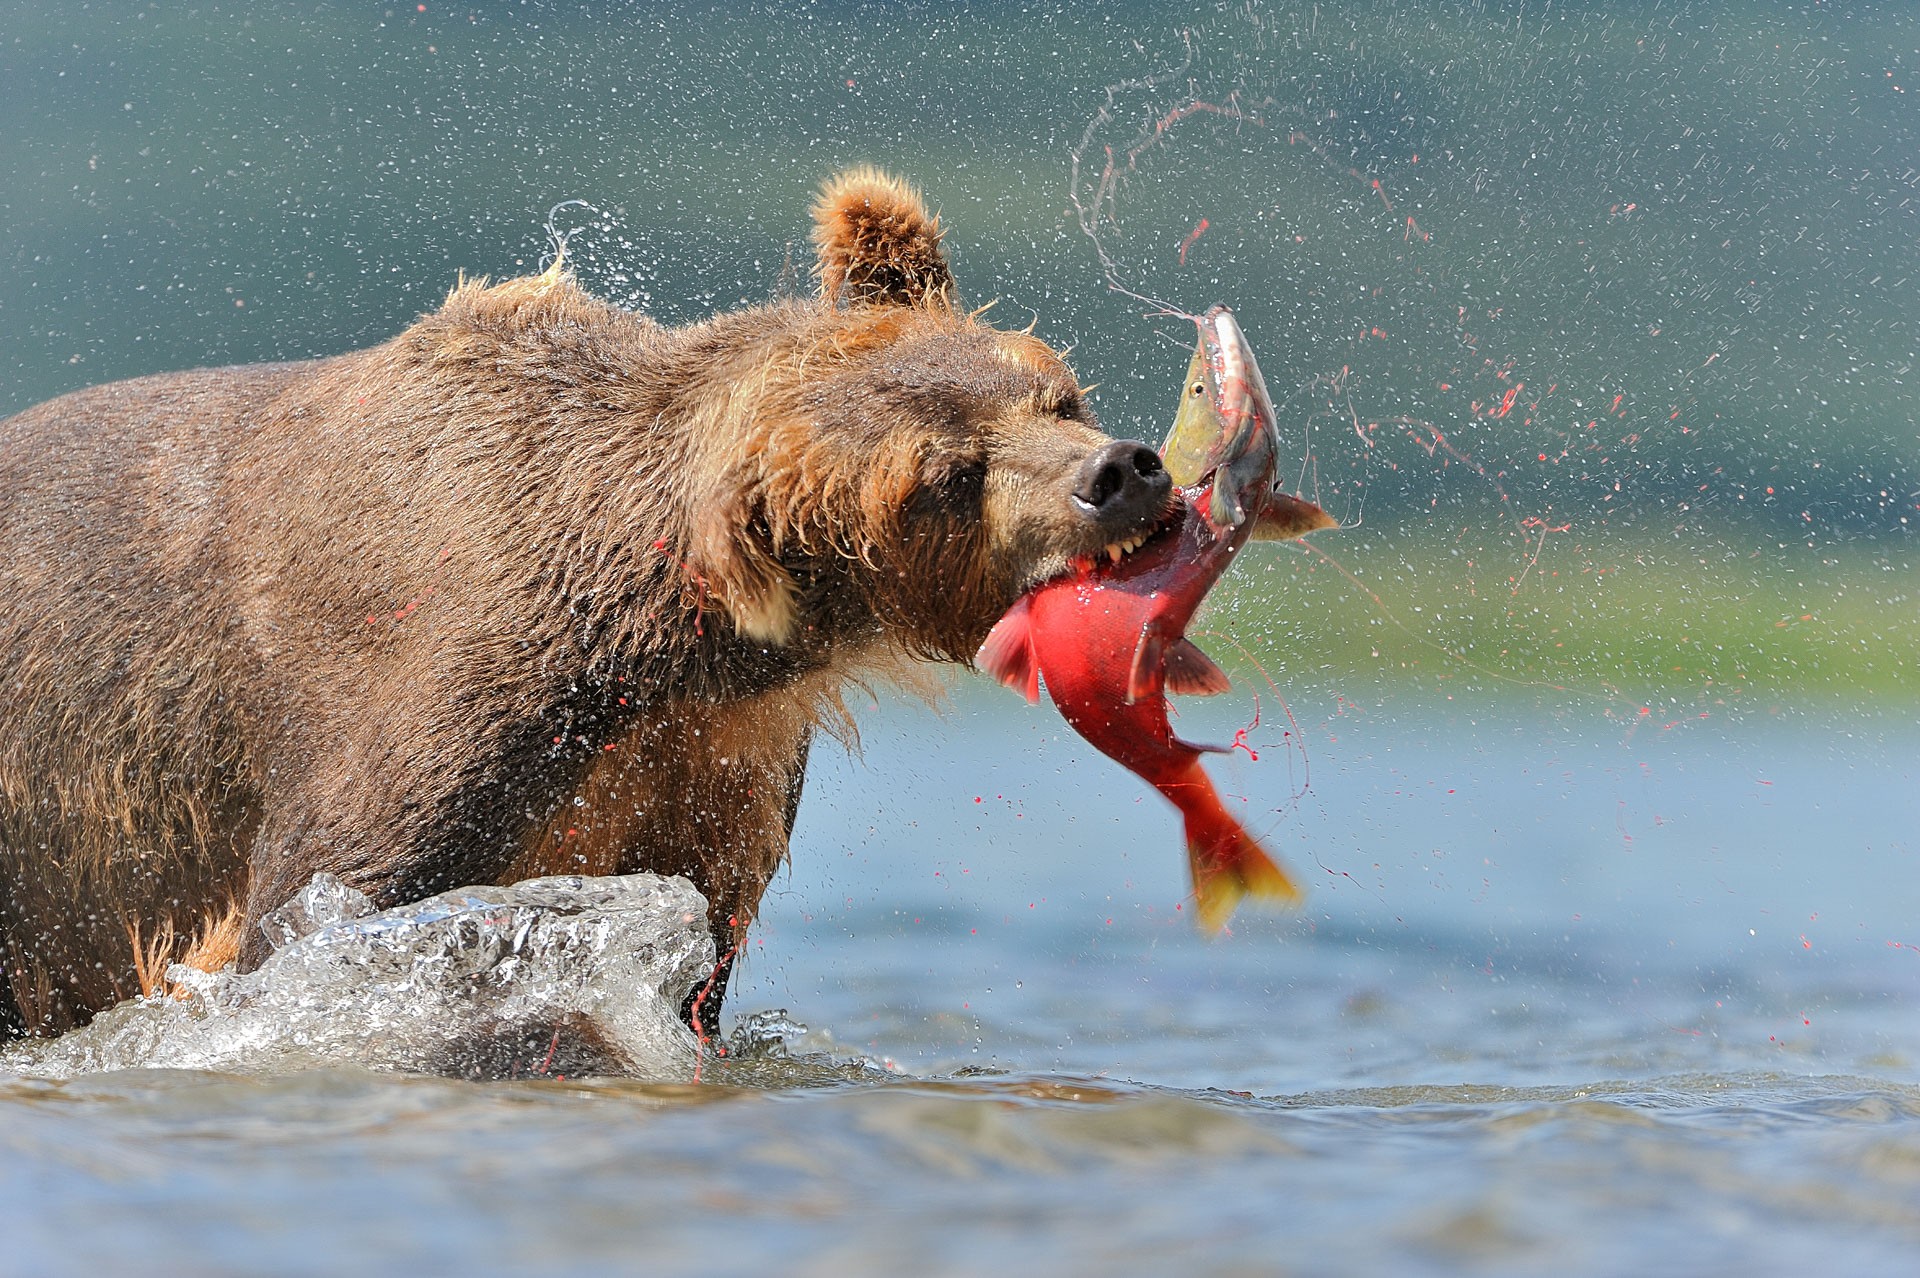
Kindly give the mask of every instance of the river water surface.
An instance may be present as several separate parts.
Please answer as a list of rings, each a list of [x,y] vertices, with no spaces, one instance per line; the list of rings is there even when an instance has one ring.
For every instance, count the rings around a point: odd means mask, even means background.
[[[1179,907],[1183,872],[1172,814],[1040,711],[1003,706],[991,690],[964,690],[942,715],[895,704],[865,716],[865,758],[820,752],[794,853],[732,997],[735,1056],[703,1065],[700,1083],[553,1078],[476,1082],[372,1071],[352,1061],[293,1070],[121,1070],[0,1078],[0,1223],[10,1272],[880,1272],[897,1264],[925,1272],[1165,1273],[1898,1271],[1920,1243],[1920,937],[1913,732],[1841,727],[1814,717],[1638,730],[1518,712],[1329,720],[1302,729],[1308,752],[1220,768],[1312,890],[1298,916],[1242,915],[1228,938],[1199,940]]]

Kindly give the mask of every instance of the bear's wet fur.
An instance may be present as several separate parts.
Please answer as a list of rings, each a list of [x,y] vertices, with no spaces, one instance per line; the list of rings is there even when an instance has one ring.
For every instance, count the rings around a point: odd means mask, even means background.
[[[257,922],[323,869],[389,907],[458,885],[554,873],[683,872],[707,895],[723,953],[739,942],[786,850],[812,735],[844,725],[838,689],[899,674],[911,658],[964,662],[1024,588],[1161,521],[1171,496],[1148,451],[1106,439],[1061,357],[1030,334],[997,330],[959,305],[938,222],[911,187],[870,169],[830,181],[814,209],[820,292],[670,328],[588,297],[560,265],[536,277],[460,283],[440,308],[380,346],[327,359],[163,374],[71,393],[0,422],[0,909],[0,1035],[58,1033],[155,984],[169,963],[256,965],[266,950]],[[716,1019],[725,972],[698,1017]]]

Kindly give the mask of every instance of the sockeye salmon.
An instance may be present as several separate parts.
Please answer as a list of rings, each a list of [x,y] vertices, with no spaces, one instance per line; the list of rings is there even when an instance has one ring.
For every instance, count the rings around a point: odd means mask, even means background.
[[[1026,593],[993,628],[975,659],[980,668],[1037,703],[1041,680],[1067,722],[1091,744],[1149,782],[1181,810],[1199,926],[1209,932],[1220,930],[1244,896],[1296,902],[1300,889],[1223,806],[1199,759],[1231,748],[1186,742],[1171,732],[1166,692],[1211,696],[1231,687],[1225,673],[1184,635],[1199,602],[1250,538],[1287,539],[1338,524],[1316,505],[1273,488],[1279,447],[1275,414],[1252,354],[1232,313],[1218,305],[1198,321],[1199,339],[1173,427],[1161,452],[1182,493],[1174,514],[1144,544],[1115,562],[1091,557]]]

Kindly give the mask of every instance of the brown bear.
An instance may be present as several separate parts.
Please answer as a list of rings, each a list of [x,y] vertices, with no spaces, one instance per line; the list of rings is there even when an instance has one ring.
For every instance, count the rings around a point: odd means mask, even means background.
[[[819,296],[781,300],[673,329],[588,297],[559,264],[538,277],[460,283],[441,307],[380,346],[331,358],[158,375],[71,393],[0,423],[0,1027],[0,1035],[57,1033],[156,983],[168,963],[256,965],[268,948],[257,922],[323,869],[389,907],[464,883],[504,883],[546,873],[680,872],[705,892],[723,953],[737,946],[786,850],[812,734],[842,722],[841,685],[895,674],[906,657],[965,663],[1019,593],[1081,556],[1128,546],[1162,522],[1175,498],[1154,451],[1103,436],[1062,357],[1034,336],[995,329],[959,306],[939,223],[912,188],[870,169],[829,182],[814,208]],[[725,970],[689,1015],[713,1029]]]

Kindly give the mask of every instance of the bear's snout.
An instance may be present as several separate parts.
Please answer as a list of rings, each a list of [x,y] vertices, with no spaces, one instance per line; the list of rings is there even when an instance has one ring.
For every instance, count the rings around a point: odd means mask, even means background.
[[[1082,464],[1072,493],[1077,503],[1104,526],[1136,525],[1156,520],[1165,507],[1172,483],[1158,455],[1144,443],[1114,440],[1093,452]]]

